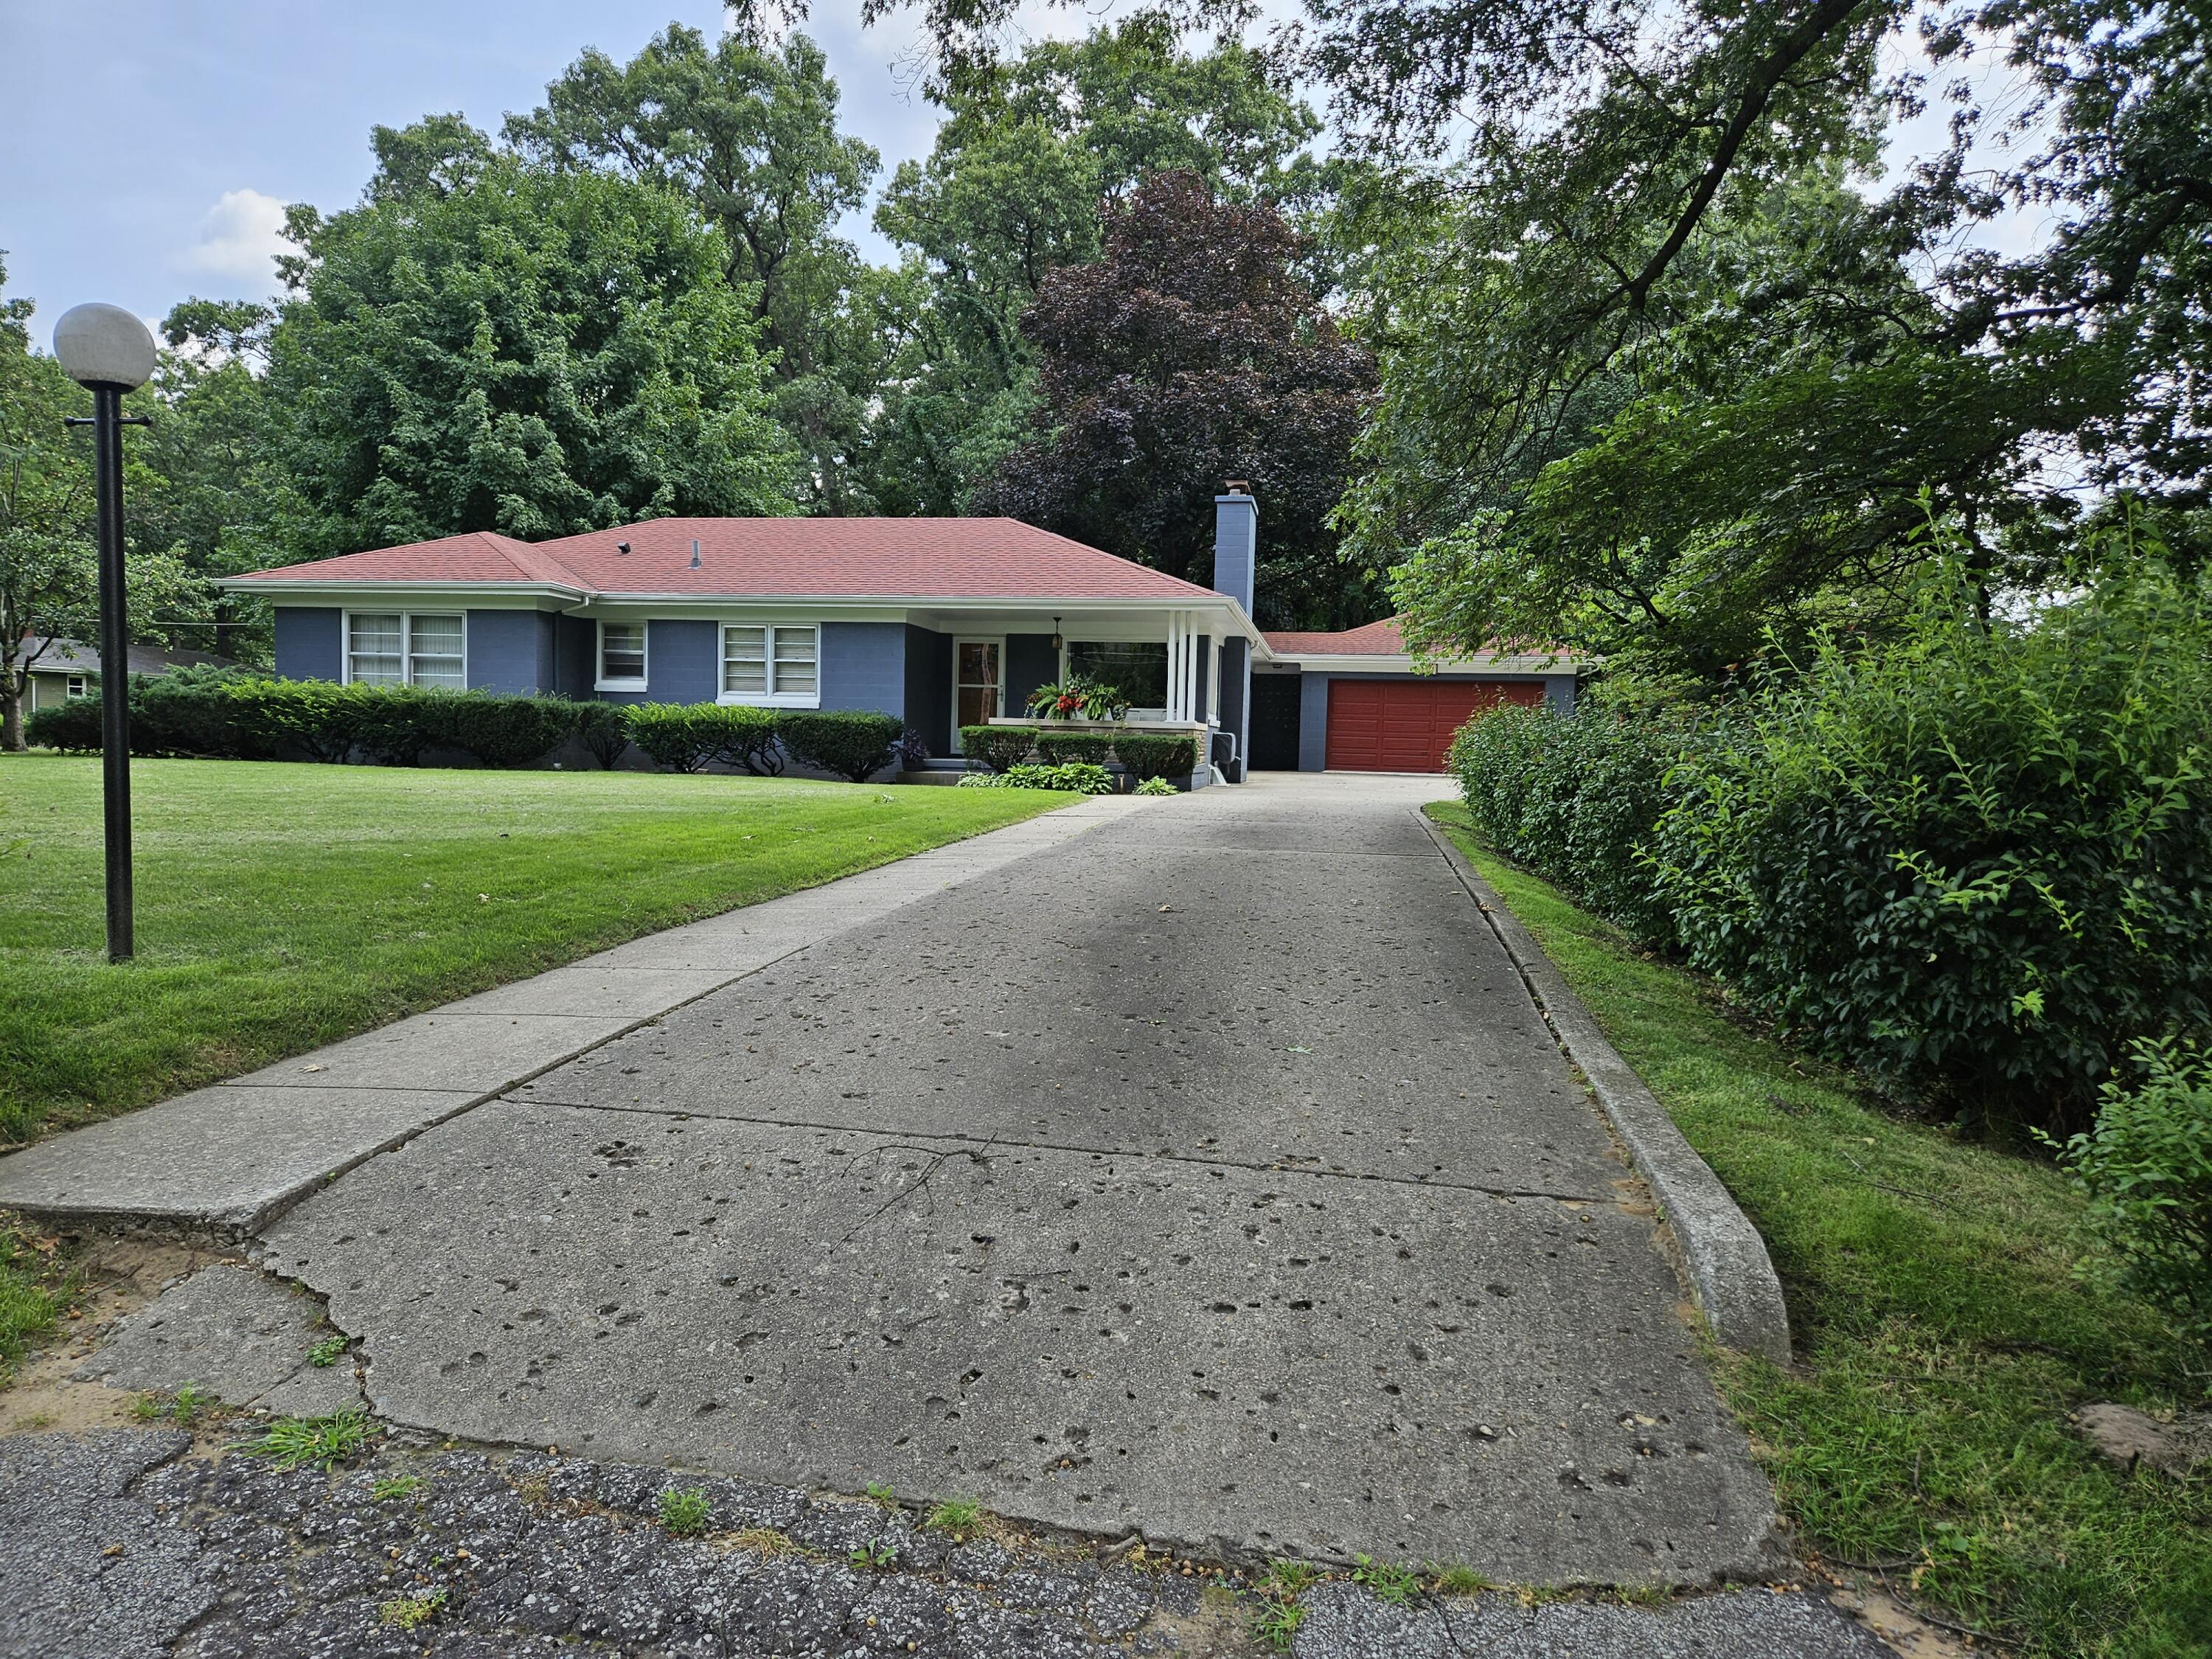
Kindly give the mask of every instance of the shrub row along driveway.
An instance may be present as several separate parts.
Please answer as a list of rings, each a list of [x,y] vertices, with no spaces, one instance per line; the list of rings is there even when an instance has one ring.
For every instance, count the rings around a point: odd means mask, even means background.
[[[878,1481],[911,1496],[969,1495],[1018,1518],[1194,1546],[1468,1563],[1497,1579],[1693,1582],[1767,1563],[1771,1499],[1701,1370],[1650,1218],[1514,974],[1408,807],[1425,787],[1327,780],[1273,782],[1164,803],[783,961],[362,1166],[270,1229],[265,1261],[329,1296],[333,1322],[362,1339],[374,1406],[398,1422],[483,1439],[686,1464],[854,1492]]]

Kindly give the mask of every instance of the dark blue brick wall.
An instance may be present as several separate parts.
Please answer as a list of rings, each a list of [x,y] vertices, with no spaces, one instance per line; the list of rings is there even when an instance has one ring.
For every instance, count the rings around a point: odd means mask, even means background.
[[[1325,769],[1326,742],[1329,676],[1308,672],[1301,676],[1301,707],[1298,754],[1298,770],[1319,772]]]
[[[1237,757],[1231,781],[1243,782],[1249,763],[1250,736],[1249,707],[1251,678],[1249,641],[1240,638],[1224,641],[1219,665],[1223,678],[1219,708],[1221,729],[1237,736]]]
[[[647,689],[643,692],[611,692],[598,694],[610,702],[631,703],[645,702],[688,703],[715,701],[720,684],[719,624],[708,620],[648,620],[647,624]]]
[[[951,636],[910,624],[906,629],[905,720],[914,727],[933,757],[951,753]]]
[[[820,707],[825,710],[848,710],[903,715],[907,699],[906,624],[900,623],[823,623],[820,631]]]
[[[465,613],[469,687],[511,695],[552,689],[553,617],[534,611],[502,610],[471,610]]]
[[[595,696],[597,632],[595,622],[589,617],[553,616],[551,636],[552,664],[548,683],[562,695],[576,700],[590,700]]]
[[[1012,635],[1006,637],[1003,711],[1008,717],[1023,715],[1029,696],[1040,686],[1054,682],[1059,675],[1059,660],[1049,635]]]
[[[279,605],[274,611],[275,672],[284,678],[340,680],[343,677],[342,611],[337,607],[307,607]]]

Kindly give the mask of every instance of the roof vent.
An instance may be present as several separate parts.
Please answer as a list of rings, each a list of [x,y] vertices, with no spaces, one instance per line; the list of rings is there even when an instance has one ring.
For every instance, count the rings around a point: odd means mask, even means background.
[[[626,541],[617,543],[617,550],[618,554],[626,556],[631,551],[631,544]]]
[[[700,544],[698,538],[693,538],[691,545],[690,568],[696,569],[701,568]]]

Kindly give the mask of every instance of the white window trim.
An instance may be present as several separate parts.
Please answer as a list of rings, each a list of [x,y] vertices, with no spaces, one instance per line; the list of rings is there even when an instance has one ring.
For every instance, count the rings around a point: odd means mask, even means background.
[[[87,675],[76,674],[64,677],[64,682],[65,700],[82,698],[88,695],[88,680]]]
[[[458,617],[462,621],[461,639],[462,689],[468,689],[470,682],[467,614],[465,611],[410,610],[401,605],[387,609],[361,608],[361,615],[398,615],[402,620],[401,642],[402,684],[413,686],[413,623],[416,617]],[[352,670],[351,627],[355,609],[341,609],[340,684],[354,684]]]
[[[764,641],[764,671],[771,689],[764,693],[741,693],[718,688],[717,703],[725,706],[795,708],[817,708],[820,705],[823,666],[822,659],[823,630],[819,622],[738,617],[723,618],[717,623],[715,673],[718,687],[723,686],[726,674],[727,632],[733,628],[758,628],[768,630]],[[774,629],[801,627],[810,629],[814,635],[814,688],[803,692],[781,692],[775,690]]]
[[[650,666],[650,623],[642,621],[634,624],[621,622],[618,625],[639,627],[641,637],[641,656],[646,671],[635,678],[610,678],[604,676],[605,618],[596,621],[594,652],[594,691],[641,691],[647,689]]]
[[[951,651],[950,691],[950,746],[954,756],[960,756],[959,696],[963,684],[960,676],[960,647],[970,643],[991,645],[998,647],[999,680],[997,686],[1000,718],[1006,716],[1007,663],[1007,646],[1006,635],[959,635],[953,636]],[[1065,647],[1064,640],[1062,657],[1064,671]]]

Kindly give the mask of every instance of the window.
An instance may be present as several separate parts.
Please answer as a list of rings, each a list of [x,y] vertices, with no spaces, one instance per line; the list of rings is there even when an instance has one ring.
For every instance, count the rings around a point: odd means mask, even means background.
[[[1164,641],[1071,642],[1067,646],[1067,671],[1069,675],[1116,688],[1133,707],[1150,708],[1165,708],[1167,698],[1167,647]]]
[[[82,675],[71,675],[65,678],[65,697],[73,699],[84,697],[87,694],[87,678]]]
[[[818,631],[813,624],[726,624],[723,630],[723,702],[774,704],[813,708],[818,702]]]
[[[460,614],[355,613],[347,616],[347,679],[353,683],[383,685],[409,684],[453,689],[465,689],[465,618]]]
[[[647,684],[647,627],[643,622],[621,623],[602,621],[599,623],[600,652],[597,689],[642,689]]]

